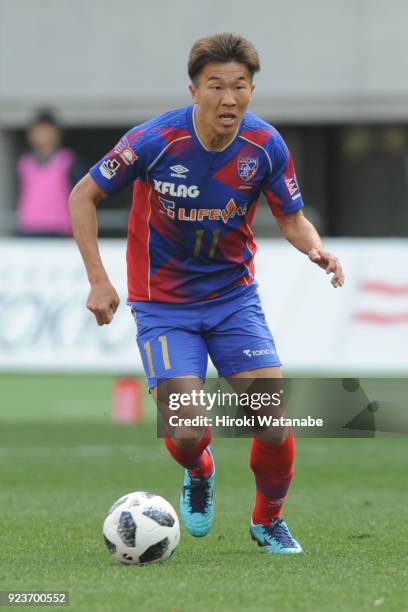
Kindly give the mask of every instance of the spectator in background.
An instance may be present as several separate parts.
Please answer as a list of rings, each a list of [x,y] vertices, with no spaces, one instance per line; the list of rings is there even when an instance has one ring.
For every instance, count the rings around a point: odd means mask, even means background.
[[[23,155],[18,162],[19,191],[18,208],[18,229],[21,234],[35,236],[71,236],[72,232],[68,208],[68,197],[72,188],[85,173],[85,169],[72,150],[62,147],[62,133],[61,128],[53,114],[48,111],[40,111],[29,126],[27,137],[32,151]]]

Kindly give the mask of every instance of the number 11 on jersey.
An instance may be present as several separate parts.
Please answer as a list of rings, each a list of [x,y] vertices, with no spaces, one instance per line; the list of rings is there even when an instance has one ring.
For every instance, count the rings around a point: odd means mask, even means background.
[[[221,231],[220,228],[212,229],[212,240],[208,254],[208,258],[214,258],[215,256],[217,246],[220,236]],[[197,229],[195,233],[196,238],[193,253],[193,257],[199,257],[202,247],[203,238],[205,230],[201,229]]]

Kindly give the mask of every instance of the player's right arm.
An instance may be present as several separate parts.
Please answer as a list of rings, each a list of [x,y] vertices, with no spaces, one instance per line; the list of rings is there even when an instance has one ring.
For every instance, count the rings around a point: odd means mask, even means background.
[[[72,191],[69,200],[70,215],[74,236],[79,248],[87,272],[90,288],[86,306],[95,316],[98,326],[110,323],[119,304],[119,298],[117,293],[110,281],[101,259],[98,244],[98,229],[96,213],[96,205],[103,199],[107,197],[106,193],[98,186],[88,173],[79,181]]]
[[[109,152],[92,167],[87,175],[81,179],[71,192],[69,203],[73,232],[85,265],[90,285],[90,291],[87,302],[87,308],[94,314],[98,324],[102,325],[110,323],[119,304],[119,296],[110,281],[101,259],[98,244],[98,229],[96,212],[97,204],[103,199],[119,191],[138,178],[144,167],[143,160],[141,138],[144,132],[143,126],[129,130]]]

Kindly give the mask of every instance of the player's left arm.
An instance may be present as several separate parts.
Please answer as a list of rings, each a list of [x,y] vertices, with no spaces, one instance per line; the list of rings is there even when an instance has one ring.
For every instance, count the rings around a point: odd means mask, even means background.
[[[296,212],[283,216],[277,216],[276,219],[278,226],[283,236],[294,246],[303,253],[307,254],[310,260],[325,270],[327,274],[332,274],[331,284],[336,288],[344,285],[344,275],[341,263],[337,257],[332,253],[325,250],[321,239],[317,231],[311,222],[306,219],[301,209]]]
[[[344,283],[344,275],[340,261],[335,255],[325,250],[321,239],[313,224],[304,217],[302,210],[304,206],[293,163],[290,153],[280,134],[276,130],[268,144],[272,169],[263,186],[263,190],[270,208],[276,220],[282,235],[296,248],[307,255],[311,261],[333,275],[331,281],[333,287],[341,287]]]

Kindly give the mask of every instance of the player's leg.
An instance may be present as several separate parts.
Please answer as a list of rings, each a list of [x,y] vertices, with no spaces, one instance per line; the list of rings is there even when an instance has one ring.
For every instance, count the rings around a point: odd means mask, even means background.
[[[271,432],[267,430],[256,434],[252,441],[250,455],[250,466],[254,474],[256,489],[254,506],[252,512],[250,528],[251,537],[267,552],[289,554],[302,552],[301,546],[292,536],[287,525],[280,516],[293,476],[293,468],[295,456],[295,440],[292,431],[285,428]],[[237,392],[242,393],[246,388],[249,393],[266,393],[270,396],[280,390],[282,375],[280,367],[269,367],[240,372],[227,377],[228,381]],[[248,380],[248,387],[244,384]]]
[[[173,378],[163,381],[156,387],[152,389],[152,393],[165,425],[164,441],[170,454],[184,469],[183,483],[180,499],[180,513],[184,525],[190,534],[196,537],[201,537],[207,535],[212,525],[214,517],[214,493],[215,465],[212,453],[209,445],[211,440],[211,429],[205,425],[205,416],[203,407],[185,403],[177,408],[177,414],[171,412],[171,398],[174,404],[175,398],[191,398],[202,389],[202,378],[189,376]],[[184,424],[187,419],[191,420],[198,419],[198,424],[193,426]]]
[[[196,376],[181,376],[161,381],[158,386],[151,389],[152,396],[160,413],[165,427],[164,440],[168,451],[179,464],[189,471],[192,476],[207,477],[212,473],[212,462],[207,449],[211,441],[211,429],[205,426],[205,408],[198,405],[177,402],[177,398],[192,398],[193,394],[197,396],[202,388],[202,379]],[[192,420],[197,419],[198,423],[193,425],[185,424],[187,419]]]
[[[210,331],[207,337],[207,345],[210,356],[220,375],[242,392],[246,386],[250,386],[252,392],[269,390],[270,394],[274,394],[281,385],[282,374],[280,361],[256,291],[255,287],[245,291],[224,305],[217,314],[212,317]],[[279,552],[286,553],[301,552],[301,547],[290,535],[286,525],[279,516],[292,479],[295,450],[294,437],[282,429],[277,431],[257,433],[254,437],[251,448],[250,464],[255,476],[256,498],[251,523],[251,534],[269,552]]]
[[[132,309],[137,325],[137,341],[142,358],[148,385],[165,424],[164,441],[170,454],[184,469],[183,489],[180,501],[181,516],[187,529],[192,535],[201,536],[209,532],[213,519],[213,490],[215,469],[212,454],[208,446],[211,439],[211,430],[207,427],[199,425],[185,426],[183,420],[204,414],[201,406],[180,405],[178,410],[170,410],[171,399],[180,398],[183,393],[191,398],[192,392],[201,390],[207,367],[207,349],[200,335],[193,330],[196,323],[194,313],[190,308],[184,313],[181,306],[153,305],[146,306],[142,305]],[[170,417],[177,417],[173,427]]]

